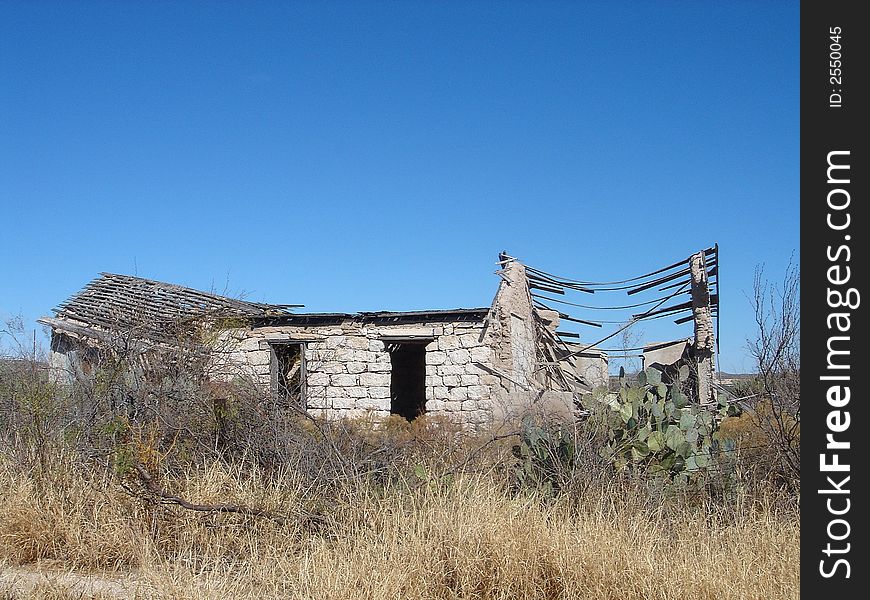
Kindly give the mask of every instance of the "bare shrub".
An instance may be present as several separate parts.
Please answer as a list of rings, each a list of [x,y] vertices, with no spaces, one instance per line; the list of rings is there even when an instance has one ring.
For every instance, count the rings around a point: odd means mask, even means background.
[[[763,266],[756,269],[752,300],[757,328],[756,337],[747,343],[756,364],[757,376],[749,388],[753,393],[750,401],[753,421],[767,438],[760,444],[770,447],[771,472],[793,489],[799,489],[800,477],[800,287],[799,266],[790,262],[780,286],[772,284],[765,277]]]

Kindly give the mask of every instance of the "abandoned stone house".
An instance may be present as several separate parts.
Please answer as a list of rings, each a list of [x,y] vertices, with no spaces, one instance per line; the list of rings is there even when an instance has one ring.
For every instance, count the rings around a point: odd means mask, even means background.
[[[577,410],[583,394],[608,381],[607,354],[590,349],[579,351],[562,342],[555,332],[560,314],[534,307],[523,263],[504,255],[500,255],[499,286],[490,307],[403,312],[295,313],[288,306],[247,302],[132,276],[103,274],[54,310],[55,316],[39,320],[51,328],[51,368],[57,379],[67,379],[90,369],[89,357],[119,329],[138,342],[145,353],[173,344],[172,330],[178,323],[203,318],[220,323],[220,343],[212,347],[216,378],[249,377],[262,388],[318,416],[329,418],[400,415],[410,420],[424,413],[444,416],[466,424],[484,424],[535,405],[557,405],[564,410]]]

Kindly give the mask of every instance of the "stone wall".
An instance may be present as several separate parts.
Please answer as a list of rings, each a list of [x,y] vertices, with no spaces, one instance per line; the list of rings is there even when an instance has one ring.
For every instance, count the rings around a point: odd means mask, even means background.
[[[242,372],[250,375],[267,389],[271,382],[271,343],[301,342],[305,347],[306,375],[306,404],[310,413],[328,418],[355,417],[387,417],[390,413],[391,358],[386,346],[390,338],[433,338],[428,343],[420,342],[425,348],[425,413],[445,416],[457,422],[481,424],[491,420],[494,399],[498,398],[499,380],[493,369],[492,335],[485,332],[483,322],[424,323],[411,325],[374,324],[348,319],[340,323],[326,326],[307,326],[289,325],[232,331],[229,335],[236,343],[222,359],[224,366],[220,369],[227,378]]]

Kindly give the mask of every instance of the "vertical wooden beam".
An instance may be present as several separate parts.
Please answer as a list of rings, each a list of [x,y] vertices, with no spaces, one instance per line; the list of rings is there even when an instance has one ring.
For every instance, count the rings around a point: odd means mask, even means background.
[[[694,351],[697,370],[697,390],[699,403],[716,403],[716,395],[713,386],[713,360],[715,345],[715,339],[710,298],[708,276],[704,253],[700,252],[690,257],[692,309],[693,310],[695,339],[694,344]]]

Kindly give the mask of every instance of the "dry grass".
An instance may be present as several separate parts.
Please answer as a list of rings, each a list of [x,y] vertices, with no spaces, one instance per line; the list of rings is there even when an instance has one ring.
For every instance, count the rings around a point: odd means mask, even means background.
[[[488,475],[466,475],[447,485],[350,485],[334,498],[319,497],[290,471],[270,478],[217,463],[164,482],[167,488],[199,502],[233,501],[277,511],[290,517],[289,526],[243,516],[193,513],[174,507],[148,505],[124,492],[116,481],[63,468],[63,459],[57,459],[58,471],[40,478],[0,458],[0,560],[8,564],[125,577],[134,572],[138,587],[130,586],[130,597],[189,598],[482,598],[697,599],[796,598],[799,594],[799,526],[795,512],[782,512],[762,500],[724,510],[705,504],[651,507],[634,487],[602,485],[571,499],[548,501],[529,496],[511,497]],[[50,598],[94,597],[46,585],[29,590],[27,596]],[[302,518],[299,508],[322,514],[324,520],[313,523]],[[6,598],[25,597],[6,591]]]

